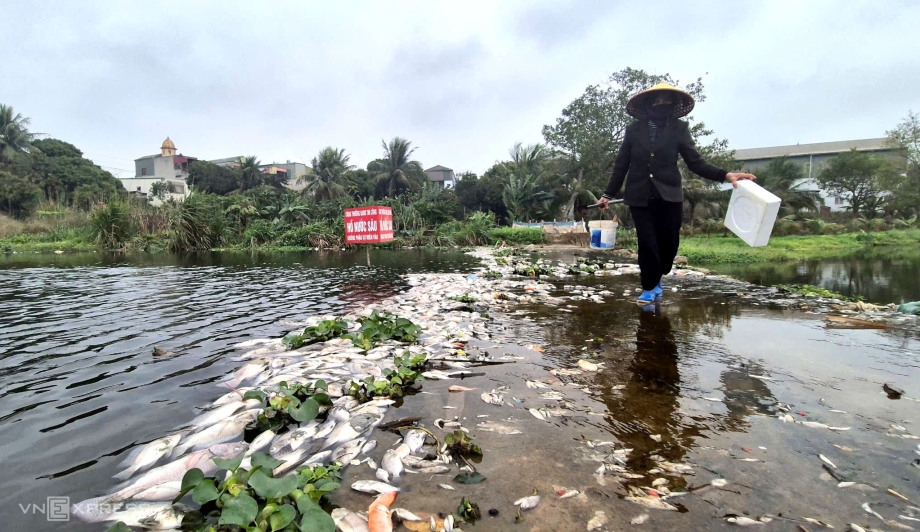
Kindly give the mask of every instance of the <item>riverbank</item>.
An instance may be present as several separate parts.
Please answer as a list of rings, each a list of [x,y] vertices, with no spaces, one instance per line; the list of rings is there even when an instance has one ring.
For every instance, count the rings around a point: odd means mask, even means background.
[[[832,312],[889,312],[885,309],[833,309],[840,301],[774,293],[764,288],[690,270],[677,270],[664,281],[667,290],[660,304],[649,309],[635,306],[636,266],[604,259],[592,264],[568,252],[537,258],[477,250],[486,266],[472,273],[408,274],[412,288],[394,297],[357,305],[348,314],[353,318],[386,308],[425,326],[427,332],[413,348],[446,365],[424,382],[422,391],[389,408],[380,425],[408,417],[441,439],[462,428],[483,453],[480,460],[446,462],[448,471],[411,474],[408,470],[392,482],[401,490],[395,505],[415,513],[454,514],[462,497],[480,507],[481,519],[463,529],[500,530],[619,530],[645,522],[649,527],[700,530],[743,524],[784,528],[821,522],[841,527],[850,522],[866,527],[917,515],[899,496],[916,501],[917,485],[908,479],[916,431],[915,391],[914,336],[896,336],[877,326],[858,331],[833,328],[824,318]],[[329,496],[332,505],[362,512],[373,497],[347,487],[371,479],[401,442],[398,434],[375,431],[354,434],[360,450],[373,438],[377,448],[349,457],[340,488]],[[333,340],[319,348],[285,352],[281,348],[250,353],[252,360],[276,370],[253,374],[241,370],[236,375],[255,387],[318,351],[347,358],[322,372],[326,382],[341,381],[364,359]],[[93,468],[111,475],[115,461],[108,453]],[[896,401],[885,396],[887,384],[905,390]],[[539,270],[539,279],[514,276],[520,268]],[[239,346],[248,349],[278,340],[257,338]],[[464,467],[475,470],[477,483],[462,482]],[[435,445],[413,453],[417,457],[438,455]],[[104,484],[72,495],[83,498],[105,489]],[[466,366],[484,362],[472,375],[459,374]],[[540,495],[519,510],[521,498]],[[305,372],[299,379],[319,378],[320,373]]]

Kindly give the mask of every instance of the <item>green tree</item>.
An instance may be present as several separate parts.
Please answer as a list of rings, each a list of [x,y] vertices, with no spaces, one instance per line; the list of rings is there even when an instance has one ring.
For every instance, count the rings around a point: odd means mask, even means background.
[[[875,217],[883,200],[881,194],[883,182],[891,180],[896,172],[890,162],[864,152],[859,152],[854,149],[829,159],[827,166],[816,178],[822,188],[837,196],[841,197],[849,204],[849,208],[855,216],[861,215],[867,218]]]
[[[887,132],[890,142],[893,146],[901,149],[906,161],[906,171],[886,187],[891,193],[886,204],[886,209],[892,214],[902,216],[906,218],[920,214],[920,115],[909,110],[907,117],[892,130]]]
[[[345,150],[334,148],[330,146],[321,150],[317,156],[313,158],[311,164],[313,173],[304,193],[311,196],[318,201],[322,201],[346,196],[347,192],[343,182],[345,173],[354,168],[349,163],[350,156],[345,154]]]
[[[779,218],[804,211],[816,212],[821,204],[820,194],[816,191],[803,188],[806,184],[801,166],[788,161],[786,157],[772,159],[767,166],[757,171],[757,183],[781,199]]]
[[[220,195],[226,195],[239,188],[241,178],[239,169],[220,166],[206,161],[193,161],[189,166],[189,174],[187,178],[188,185],[198,192],[203,193],[208,193]]]
[[[13,107],[0,104],[0,162],[4,162],[8,161],[15,155],[19,153],[28,153],[35,135],[29,131],[28,127],[30,123],[30,119],[25,117],[18,113],[14,113]]]
[[[239,157],[240,173],[240,190],[244,191],[262,186],[263,185],[264,177],[260,167],[261,165],[256,156]]]
[[[633,95],[660,82],[666,82],[676,86],[681,86],[669,74],[653,75],[641,70],[628,67],[612,74],[605,85],[591,85],[585,90],[584,94],[565,107],[555,124],[544,126],[542,132],[548,145],[567,160],[565,167],[570,179],[566,186],[572,193],[566,211],[566,216],[571,218],[575,210],[575,203],[590,201],[595,195],[584,193],[593,190],[603,191],[606,186],[616,153],[622,141],[625,129],[634,119],[626,113],[626,104]],[[683,87],[698,103],[705,101],[702,80],[698,80]],[[699,138],[712,133],[701,123],[693,124],[692,115],[684,119],[691,122],[691,133],[695,141],[699,143]],[[717,148],[720,143],[717,139],[711,144]]]
[[[17,163],[27,166],[29,170],[23,169],[23,173],[28,173],[33,176],[33,181],[42,188],[45,196],[49,200],[88,209],[98,202],[106,202],[112,199],[123,199],[127,197],[127,192],[121,182],[111,174],[84,157],[82,152],[72,144],[54,138],[36,139],[32,144],[35,149],[26,157],[20,157]]]
[[[44,197],[41,188],[26,178],[0,169],[0,210],[15,218],[24,218],[32,214]]]
[[[164,178],[152,184],[150,190],[152,197],[160,200],[161,201],[166,201],[170,196],[170,186]]]
[[[409,159],[415,150],[411,146],[411,142],[400,137],[394,137],[389,144],[382,140],[384,159],[373,161],[368,165],[368,171],[374,173],[379,190],[383,191],[387,197],[394,197],[406,190],[420,190],[426,178],[420,163]],[[420,181],[419,174],[422,176]]]
[[[346,171],[343,175],[343,183],[349,195],[355,200],[360,201],[375,197],[376,182],[373,174],[365,169],[354,169]]]

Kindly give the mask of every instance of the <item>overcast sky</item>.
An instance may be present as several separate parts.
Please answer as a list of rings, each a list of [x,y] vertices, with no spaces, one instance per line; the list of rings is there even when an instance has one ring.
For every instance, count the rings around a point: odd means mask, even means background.
[[[205,159],[255,154],[262,162],[309,161],[325,146],[344,148],[358,168],[382,155],[381,141],[398,135],[410,140],[423,167],[439,165],[480,174],[497,161],[506,160],[513,144],[542,142],[541,126],[554,123],[563,108],[593,84],[604,84],[611,74],[629,67],[672,76],[683,84],[702,77],[707,99],[693,113],[733,149],[880,137],[920,107],[920,1],[582,1],[494,0],[481,2],[401,1],[184,2],[0,0],[0,101],[31,120],[31,130],[70,142],[101,166],[123,177],[134,175],[134,158],[159,152],[161,141],[169,135],[183,154]]]

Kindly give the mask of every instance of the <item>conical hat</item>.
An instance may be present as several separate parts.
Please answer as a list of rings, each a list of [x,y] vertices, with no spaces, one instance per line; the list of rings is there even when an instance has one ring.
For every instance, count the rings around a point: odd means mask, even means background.
[[[655,85],[631,97],[627,104],[626,109],[627,113],[631,116],[638,119],[645,119],[647,116],[646,103],[647,99],[655,92],[660,91],[670,91],[676,98],[673,117],[678,118],[685,116],[691,112],[695,104],[693,97],[688,93],[677,88],[667,83],[663,82]]]

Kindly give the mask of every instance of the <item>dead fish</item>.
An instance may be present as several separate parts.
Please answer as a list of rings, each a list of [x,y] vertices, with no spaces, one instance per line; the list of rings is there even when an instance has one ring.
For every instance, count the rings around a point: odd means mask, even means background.
[[[564,499],[576,496],[581,492],[575,489],[561,489],[556,491],[560,499]]]
[[[164,357],[170,357],[176,355],[176,353],[162,348],[158,346],[153,346],[153,356]]]
[[[822,454],[819,454],[818,457],[824,462],[833,468],[837,467],[832,461]]]
[[[379,494],[391,492],[398,492],[400,489],[389,484],[383,482],[371,480],[362,480],[354,482],[351,486],[353,489],[360,492],[372,494]]]
[[[802,425],[813,428],[818,428],[829,429],[828,425],[818,422],[808,421],[804,421],[799,423],[803,424]]]
[[[869,502],[864,502],[861,507],[868,513],[878,518],[883,521],[885,521],[885,519],[879,514],[873,510],[871,508],[868,503]]]
[[[122,465],[127,467],[125,470],[113,476],[119,479],[127,479],[137,471],[154,464],[161,458],[171,453],[176,444],[180,441],[181,434],[174,434],[169,436],[155,440],[134,450],[123,460]]]
[[[369,532],[367,520],[356,513],[344,508],[337,508],[331,511],[331,516],[338,530],[345,532]]]
[[[832,529],[834,528],[833,526],[829,524],[816,519],[811,518],[807,517],[803,517],[802,519],[807,522],[814,525]]]
[[[439,484],[437,485],[443,489],[453,491],[456,489],[450,485],[446,484]]]
[[[634,525],[638,525],[642,524],[648,520],[649,516],[649,514],[642,514],[630,520],[630,523]]]
[[[663,510],[678,511],[678,508],[666,502],[659,497],[639,496],[628,496],[624,499],[636,503],[649,508]]]
[[[608,520],[604,512],[602,511],[595,511],[595,513],[591,520],[588,521],[587,526],[587,531],[592,531],[601,528],[605,526]]]
[[[713,480],[709,483],[713,486],[718,487],[722,487],[728,484],[728,482],[726,479],[718,478]]]
[[[493,390],[492,392],[485,392],[481,394],[481,399],[485,402],[489,404],[499,405],[500,406],[503,402],[503,393],[498,393]]]
[[[519,506],[522,510],[526,510],[534,508],[539,504],[541,497],[537,494],[521,498],[514,502],[514,506]]]
[[[526,383],[527,387],[532,389],[543,388],[547,388],[550,386],[542,382],[527,380]]]
[[[583,359],[578,360],[578,365],[581,369],[586,371],[595,372],[599,370],[599,365]]]
[[[855,482],[849,481],[842,481],[837,484],[838,489],[839,488],[844,488],[852,486],[856,484]]]
[[[551,415],[543,409],[528,408],[528,410],[532,415],[538,419],[549,422]]]
[[[761,521],[742,516],[738,516],[736,517],[730,517],[725,520],[728,522],[740,526],[762,526],[766,524]]]
[[[468,387],[457,385],[453,385],[448,387],[448,391],[451,392],[463,392],[476,390],[476,388]]]

